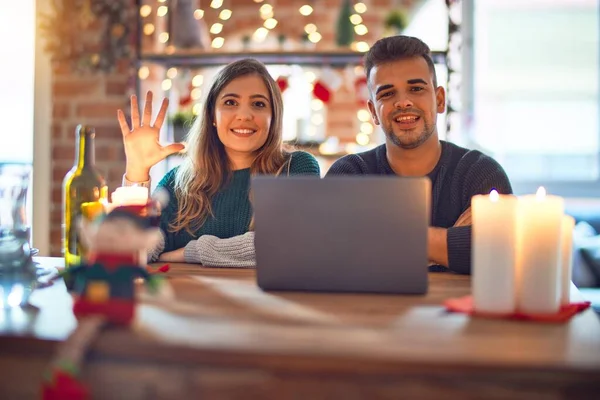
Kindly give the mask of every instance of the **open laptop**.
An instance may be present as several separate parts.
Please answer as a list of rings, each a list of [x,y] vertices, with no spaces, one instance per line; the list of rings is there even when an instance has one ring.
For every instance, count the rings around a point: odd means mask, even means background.
[[[258,176],[252,178],[253,203],[255,220],[255,241],[257,264],[257,283],[263,290],[283,290],[412,294],[426,293],[428,284],[427,267],[427,229],[429,224],[431,184],[428,178],[407,178],[376,176],[342,176],[324,178],[302,176],[290,177]]]

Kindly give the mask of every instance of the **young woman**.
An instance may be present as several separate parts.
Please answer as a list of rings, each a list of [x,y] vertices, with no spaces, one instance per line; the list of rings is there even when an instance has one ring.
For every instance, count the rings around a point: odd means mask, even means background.
[[[170,199],[161,216],[161,228],[163,239],[157,248],[149,250],[150,261],[200,263],[209,266],[251,267],[255,265],[254,234],[251,229],[252,213],[250,194],[250,176],[257,174],[296,175],[320,175],[318,163],[312,155],[301,151],[285,152],[282,141],[283,102],[279,88],[262,63],[252,59],[244,59],[229,64],[218,73],[204,103],[203,114],[199,115],[188,134],[186,158],[181,165],[168,172],[160,182],[157,189],[166,189]],[[178,143],[162,146],[158,143],[159,133],[165,117],[168,101],[164,99],[156,119],[152,125],[152,93],[148,92],[141,120],[136,97],[131,97],[131,130],[122,110],[118,110],[118,119],[122,130],[126,157],[126,171],[123,185],[150,185],[149,171],[152,166],[166,157],[184,149],[184,144]]]

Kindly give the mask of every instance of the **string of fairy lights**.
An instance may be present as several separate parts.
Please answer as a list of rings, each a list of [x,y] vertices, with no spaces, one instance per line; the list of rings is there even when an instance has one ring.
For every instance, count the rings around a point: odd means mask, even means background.
[[[256,3],[261,4],[258,11],[263,24],[256,28],[252,35],[252,39],[256,42],[263,42],[279,23],[275,16],[275,6],[264,0],[252,0]],[[211,0],[209,7],[215,10],[219,10],[218,21],[211,25],[209,31],[212,36],[211,47],[215,49],[222,48],[226,40],[222,35],[226,22],[230,20],[233,15],[233,10],[224,7],[224,0]],[[354,27],[354,31],[358,37],[366,35],[369,31],[361,15],[368,11],[364,2],[358,2],[354,4],[354,12],[349,18]],[[148,4],[141,5],[139,12],[143,20],[151,17],[154,11],[157,17],[162,18],[166,17],[169,11],[167,0],[157,0],[155,11],[152,6]],[[303,27],[308,41],[318,44],[323,38],[315,23],[309,22]],[[304,17],[312,16],[315,9],[309,4],[304,4],[298,8],[298,13]],[[149,36],[156,33],[156,23],[145,21],[142,28],[143,33]],[[368,42],[358,40],[352,43],[351,48],[356,51],[365,52],[369,49]],[[169,32],[159,32],[158,39],[160,43],[165,44],[169,42]],[[204,18],[206,11],[198,7],[193,13],[195,19],[200,20]]]
[[[155,5],[145,4],[140,7],[139,12],[142,22],[142,31],[144,35],[149,36],[156,35],[156,41],[165,46],[164,51],[168,54],[175,53],[175,47],[170,44],[170,33],[164,28],[168,25],[166,19],[169,13],[169,2],[165,0],[156,0]],[[221,49],[226,43],[226,36],[224,32],[228,22],[232,19],[234,12],[226,7],[228,0],[211,0],[208,6],[211,14],[218,16],[207,29],[210,34],[210,46],[214,49]],[[280,23],[276,15],[276,8],[273,0],[253,0],[258,6],[259,24],[248,38],[256,43],[263,43]],[[303,18],[310,18],[304,26],[301,37],[306,41],[316,44],[322,40],[323,36],[316,23],[315,10],[311,4],[313,0],[307,0],[296,10]],[[359,132],[356,136],[356,144],[364,146],[371,144],[374,129],[369,112],[362,107],[357,113]],[[349,17],[355,34],[358,39],[370,32],[362,16],[369,10],[363,1],[357,1],[353,6],[353,12]],[[193,102],[192,109],[193,114],[197,115],[201,109],[202,86],[204,79],[203,75],[197,74],[191,78],[190,97]],[[175,67],[167,68],[166,75],[161,83],[161,87],[165,92],[171,90],[179,72]],[[369,45],[365,40],[353,40],[350,47],[353,51],[362,52],[368,51]],[[142,81],[150,77],[150,70],[148,66],[141,66],[138,71],[138,76]],[[196,20],[203,20],[209,9],[197,8],[193,11],[193,15]],[[357,75],[361,73],[362,68],[358,65],[355,71]],[[311,118],[313,124],[318,123]],[[320,114],[312,117],[322,117]]]

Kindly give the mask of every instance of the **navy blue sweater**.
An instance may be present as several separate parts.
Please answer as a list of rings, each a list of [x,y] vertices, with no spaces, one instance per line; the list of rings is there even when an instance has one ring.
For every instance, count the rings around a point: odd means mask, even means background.
[[[488,194],[494,187],[500,194],[512,194],[512,188],[509,180],[503,168],[493,159],[478,151],[465,149],[447,141],[440,141],[442,149],[440,159],[432,171],[427,175],[432,181],[431,225],[435,227],[448,228],[447,237],[449,269],[455,272],[469,274],[471,270],[471,226],[453,227],[460,215],[470,207],[472,196],[478,194]],[[395,175],[387,160],[385,143],[367,152],[345,156],[335,162],[328,171],[327,176],[348,174],[357,175]],[[444,267],[434,266],[429,270],[436,271]]]

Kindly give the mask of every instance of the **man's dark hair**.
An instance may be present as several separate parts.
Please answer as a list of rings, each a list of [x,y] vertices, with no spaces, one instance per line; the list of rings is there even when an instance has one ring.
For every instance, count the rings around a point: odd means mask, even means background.
[[[424,58],[428,66],[433,77],[433,81],[434,87],[437,87],[437,81],[434,64],[431,56],[430,47],[419,39],[414,37],[398,35],[384,38],[376,41],[364,57],[364,67],[367,79],[369,79],[372,68],[385,63],[417,57]]]

